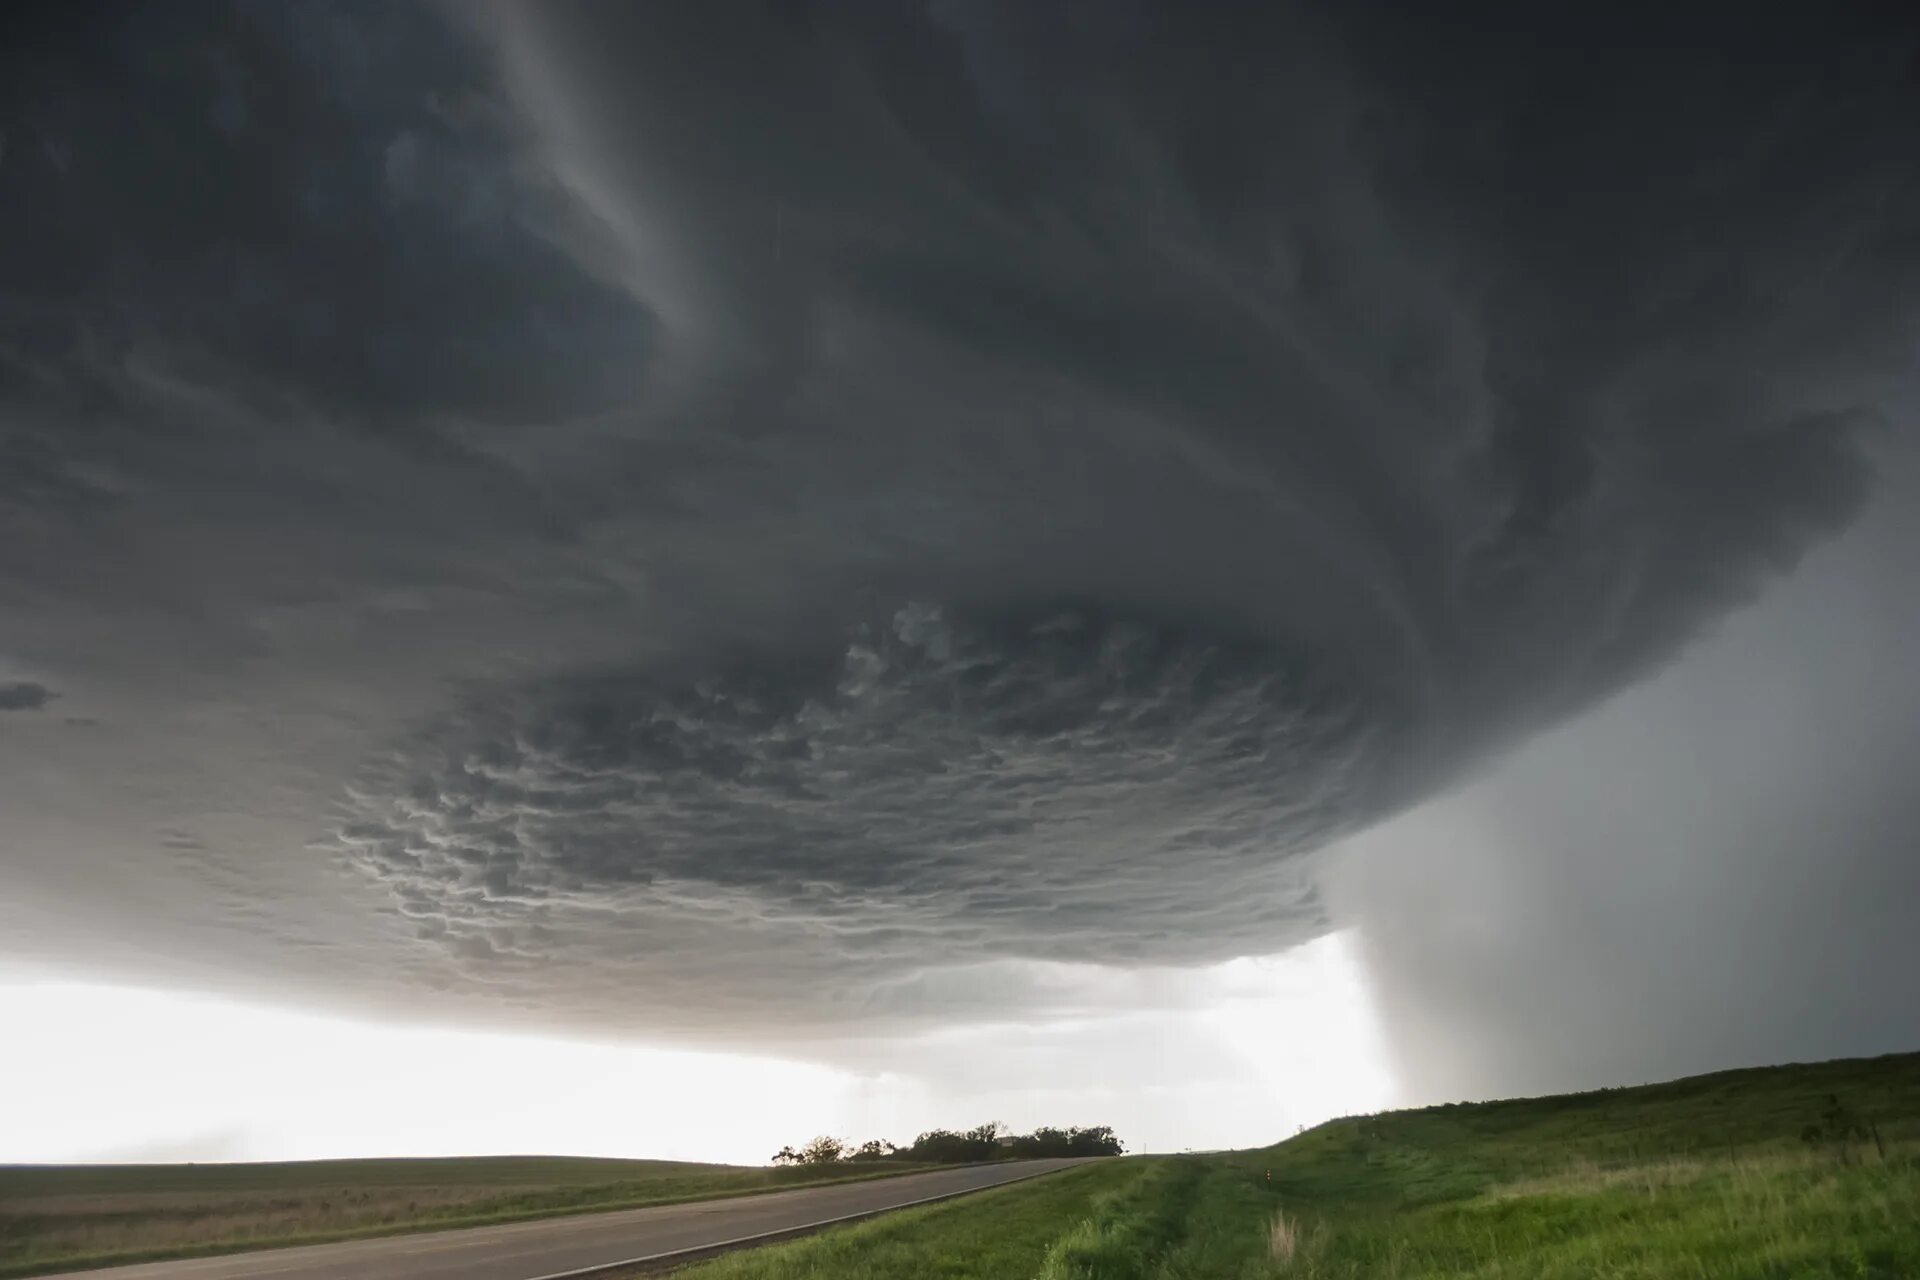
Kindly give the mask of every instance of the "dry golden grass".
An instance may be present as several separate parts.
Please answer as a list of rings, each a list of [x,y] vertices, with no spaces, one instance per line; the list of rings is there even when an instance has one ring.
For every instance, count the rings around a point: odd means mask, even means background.
[[[1268,1231],[1269,1257],[1281,1264],[1291,1264],[1294,1260],[1300,1244],[1299,1234],[1295,1224],[1283,1211],[1276,1211],[1270,1219]]]

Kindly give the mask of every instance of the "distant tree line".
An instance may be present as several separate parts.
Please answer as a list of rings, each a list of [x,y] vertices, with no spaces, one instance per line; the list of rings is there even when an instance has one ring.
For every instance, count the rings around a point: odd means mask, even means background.
[[[1013,1134],[995,1121],[963,1131],[936,1129],[920,1133],[912,1143],[903,1146],[877,1139],[859,1143],[824,1135],[814,1138],[800,1147],[784,1146],[771,1159],[776,1166],[891,1161],[918,1163],[970,1163],[1004,1159],[1082,1156],[1111,1156],[1123,1154],[1124,1147],[1110,1126],[1041,1127],[1027,1134]]]

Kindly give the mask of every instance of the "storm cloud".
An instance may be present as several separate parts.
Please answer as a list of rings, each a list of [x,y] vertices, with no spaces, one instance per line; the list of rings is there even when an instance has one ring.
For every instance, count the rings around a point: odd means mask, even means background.
[[[127,953],[254,969],[373,1000],[424,990],[583,1023],[697,1027],[890,1022],[1042,1007],[1045,992],[992,977],[1006,961],[1183,965],[1281,949],[1326,931],[1323,848],[1432,796],[1513,746],[1651,675],[1862,511],[1912,348],[1919,280],[1911,33],[1663,18],[1468,28],[1195,6],[172,6],[84,24],[54,9],[8,52],[0,352],[0,601],[13,619],[0,659],[48,676],[93,729],[0,738],[5,765],[38,760],[34,813],[5,845],[21,885],[74,927],[36,936],[47,955],[114,933]],[[174,908],[120,928],[145,892]],[[129,779],[106,803],[79,778]]]
[[[354,795],[363,815],[342,834],[367,871],[393,885],[423,935],[486,958],[596,961],[608,946],[607,911],[641,932],[704,919],[710,947],[738,951],[728,932],[781,936],[792,953],[819,949],[872,984],[927,963],[978,964],[1007,956],[1114,962],[1206,958],[1310,935],[1323,923],[1311,884],[1286,863],[1368,808],[1371,726],[1343,690],[1320,690],[1265,648],[1074,614],[980,625],[910,605],[815,669],[720,668],[668,678],[650,672],[602,671],[476,696],[465,715],[432,731]],[[751,985],[762,993],[782,980],[754,972]]]
[[[1920,523],[1911,502],[1878,504],[1853,530],[1812,555],[1804,573],[1726,623],[1673,667],[1581,721],[1558,729],[1461,789],[1343,844],[1327,877],[1329,912],[1359,936],[1409,1101],[1545,1092],[1666,1078],[1736,1065],[1903,1051],[1920,1022],[1920,941],[1912,910],[1920,895],[1920,805],[1904,779],[1920,745],[1920,687],[1904,674],[1920,635],[1912,588],[1920,581]],[[1910,493],[1920,461],[1909,446],[1886,456],[1889,492]]]
[[[41,684],[31,681],[11,681],[0,683],[0,711],[37,710],[46,706],[49,701],[58,696],[54,691]]]

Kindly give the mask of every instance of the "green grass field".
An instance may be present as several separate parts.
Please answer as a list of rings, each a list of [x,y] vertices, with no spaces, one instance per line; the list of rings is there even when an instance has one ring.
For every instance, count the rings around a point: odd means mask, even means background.
[[[765,1168],[655,1161],[538,1157],[359,1160],[279,1163],[117,1166],[0,1166],[0,1278],[140,1260],[522,1219],[750,1193],[808,1183],[904,1173],[923,1166]]]
[[[1153,1181],[1154,1161],[1107,1160],[929,1206],[905,1210],[787,1244],[734,1253],[673,1271],[674,1280],[772,1280],[790,1277],[925,1277],[929,1280],[979,1280],[1032,1275],[1063,1227],[1095,1211],[1097,1204],[1134,1195]]]
[[[1032,1280],[1524,1280],[1695,1278],[1699,1280],[1909,1280],[1920,1275],[1920,1054],[1728,1072],[1659,1085],[1548,1098],[1440,1107],[1334,1121],[1270,1148],[1212,1156],[1127,1158],[686,1268],[676,1280],[905,1280],[926,1277]],[[1802,1138],[1809,1125],[1826,1131],[1816,1144]],[[1835,1129],[1831,1098],[1845,1111]]]
[[[1920,1276],[1920,1054],[1720,1073],[1654,1086],[1534,1099],[1448,1106],[1336,1120],[1269,1148],[1216,1155],[1117,1159],[680,1269],[678,1280],[1408,1280],[1652,1280],[1674,1276],[1704,1280],[1910,1280]],[[355,1161],[302,1164],[0,1169],[0,1276],[119,1260],[668,1202],[848,1176],[845,1166],[775,1171],[660,1162],[511,1158],[488,1160]]]

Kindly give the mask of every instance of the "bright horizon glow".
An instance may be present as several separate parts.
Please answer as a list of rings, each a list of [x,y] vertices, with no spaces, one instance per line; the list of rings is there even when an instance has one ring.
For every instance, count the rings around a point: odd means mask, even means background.
[[[1252,957],[1176,974],[1183,1006],[1145,1013],[1109,1013],[1053,1023],[967,1027],[891,1042],[860,1070],[780,1058],[488,1032],[412,1028],[240,1003],[212,996],[57,980],[0,977],[0,1020],[22,1047],[0,1059],[0,1089],[18,1105],[0,1137],[0,1163],[153,1162],[538,1153],[763,1163],[777,1146],[823,1132],[903,1141],[928,1128],[1002,1119],[1018,1130],[1046,1123],[1111,1123],[1135,1151],[1261,1145],[1330,1116],[1391,1106],[1395,1091],[1370,998],[1348,937],[1338,933],[1279,956]]]

